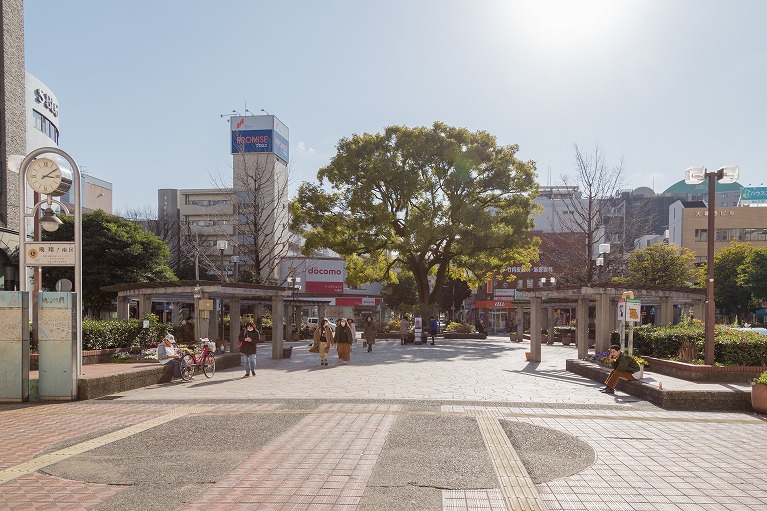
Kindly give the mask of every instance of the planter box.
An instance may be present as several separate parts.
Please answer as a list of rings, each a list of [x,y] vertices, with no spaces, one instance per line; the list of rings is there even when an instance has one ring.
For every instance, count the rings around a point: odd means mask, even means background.
[[[690,381],[701,382],[725,382],[748,383],[754,378],[758,377],[761,373],[767,370],[767,367],[761,366],[714,366],[690,364],[651,357],[643,357],[649,362],[650,370],[654,373],[670,376]]]
[[[445,333],[443,335],[444,339],[476,339],[483,340],[487,338],[487,333]]]

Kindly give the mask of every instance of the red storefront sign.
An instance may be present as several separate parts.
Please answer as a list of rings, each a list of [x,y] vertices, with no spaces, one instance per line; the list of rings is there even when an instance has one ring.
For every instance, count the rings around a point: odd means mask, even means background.
[[[488,309],[497,308],[508,308],[515,307],[514,301],[508,300],[478,300],[475,305],[476,308],[490,308]]]

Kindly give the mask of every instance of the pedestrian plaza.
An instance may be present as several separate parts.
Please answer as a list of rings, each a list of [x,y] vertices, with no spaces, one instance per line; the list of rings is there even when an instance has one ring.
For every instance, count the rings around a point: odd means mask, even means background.
[[[0,422],[6,441],[0,460],[0,510],[476,510],[767,510],[767,416],[751,413],[664,410],[618,390],[614,396],[597,392],[603,384],[565,371],[565,360],[577,357],[575,346],[543,346],[542,363],[524,361],[530,342],[510,343],[507,337],[492,336],[485,340],[437,340],[436,345],[400,345],[398,340],[378,340],[371,354],[355,343],[349,365],[336,365],[332,350],[330,367],[322,367],[305,342],[295,342],[291,359],[271,360],[269,346],[259,347],[256,376],[245,379],[239,367],[219,371],[209,380],[198,374],[193,381],[158,384],[82,402],[0,405]],[[643,385],[663,385],[663,389],[689,388],[695,384],[653,374],[650,366]],[[104,364],[83,372],[118,375],[132,369],[130,365]],[[749,386],[720,384],[722,391],[747,392]]]

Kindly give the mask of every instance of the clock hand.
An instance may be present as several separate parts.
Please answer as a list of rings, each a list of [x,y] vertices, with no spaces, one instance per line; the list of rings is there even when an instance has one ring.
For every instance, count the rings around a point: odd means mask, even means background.
[[[42,175],[42,179],[49,177],[56,172],[56,169],[54,169],[47,174],[43,176]]]

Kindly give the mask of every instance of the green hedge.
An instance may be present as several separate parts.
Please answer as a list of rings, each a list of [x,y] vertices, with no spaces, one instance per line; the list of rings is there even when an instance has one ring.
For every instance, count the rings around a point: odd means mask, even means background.
[[[633,344],[635,353],[659,358],[689,361],[698,361],[705,356],[705,333],[703,323],[681,323],[676,325],[666,325],[657,327],[649,325],[644,325],[634,329],[634,340]],[[731,329],[724,327],[718,327],[715,332],[715,362],[722,365],[737,365],[760,366],[767,365],[767,336],[758,333]]]
[[[716,360],[726,365],[767,366],[767,336],[754,332],[743,331],[721,328],[716,331],[715,354]]]
[[[145,347],[159,342],[166,334],[168,330],[173,330],[176,336],[176,329],[171,325],[160,323],[156,315],[149,315],[144,318],[149,320],[150,324],[148,329],[143,329],[143,320],[131,319],[126,321],[116,320],[83,320],[83,350],[91,350],[117,348],[134,348]]]

